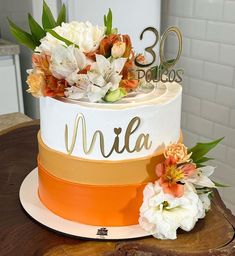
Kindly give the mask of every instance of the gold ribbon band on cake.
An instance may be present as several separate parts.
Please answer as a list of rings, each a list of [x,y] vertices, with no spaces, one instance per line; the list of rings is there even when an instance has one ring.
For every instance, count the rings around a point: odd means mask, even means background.
[[[73,183],[58,178],[52,175],[42,167],[39,160],[38,164],[39,184],[39,198],[46,207],[57,215],[69,220],[76,221],[80,223],[98,226],[124,226],[138,224],[139,210],[143,200],[143,190],[147,183],[124,185],[93,185]]]
[[[52,175],[64,180],[76,183],[85,184],[101,185],[108,184],[106,185],[131,184],[144,182],[148,182],[156,179],[155,167],[158,163],[163,161],[162,151],[158,151],[153,155],[146,157],[134,159],[114,161],[106,160],[92,160],[71,156],[51,149],[44,144],[41,138],[40,132],[38,133],[39,155],[39,159],[42,166]],[[181,134],[179,141],[182,142],[182,136]]]

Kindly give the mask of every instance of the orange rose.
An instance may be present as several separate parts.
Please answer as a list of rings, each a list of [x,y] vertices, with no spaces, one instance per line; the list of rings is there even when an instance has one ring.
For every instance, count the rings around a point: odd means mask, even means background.
[[[46,85],[45,77],[44,77],[43,73],[30,73],[28,77],[26,82],[29,86],[29,89],[28,87],[27,92],[32,94],[33,96],[39,98],[37,97],[43,96],[43,92]]]
[[[177,163],[177,164],[185,162],[189,162],[190,161],[190,157],[192,153],[188,154],[187,149],[187,148],[184,144],[180,143],[175,143],[167,146],[164,152],[165,159],[166,158],[173,157]]]

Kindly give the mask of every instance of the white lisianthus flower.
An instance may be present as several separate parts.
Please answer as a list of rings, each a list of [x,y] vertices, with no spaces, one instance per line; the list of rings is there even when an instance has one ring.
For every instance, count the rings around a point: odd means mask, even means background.
[[[145,187],[144,192],[144,200],[142,205],[140,209],[140,215],[139,222],[140,226],[155,237],[159,239],[177,239],[177,229],[180,228],[186,231],[189,231],[193,229],[198,219],[205,217],[205,211],[203,207],[202,202],[199,198],[192,185],[185,183],[185,189],[183,197],[173,197],[172,195],[164,193],[162,188],[157,181],[155,184],[150,183]]]
[[[208,212],[210,210],[211,206],[211,201],[209,197],[210,196],[212,192],[207,192],[205,193],[198,193],[198,195],[200,199],[202,202],[205,212]]]
[[[89,22],[86,23],[74,21],[69,23],[64,23],[60,26],[58,26],[53,29],[56,33],[70,41],[79,46],[79,49],[83,52],[88,53],[96,50],[99,46],[100,42],[103,38],[105,36],[104,31],[105,33],[105,27],[94,26]],[[55,46],[60,45],[66,46],[64,42],[52,36],[48,31],[46,35],[43,39],[42,37],[40,46],[35,49],[36,52],[44,52],[50,55],[50,53]]]
[[[68,46],[70,47],[65,47],[61,45],[58,45],[52,49],[51,53],[50,68],[51,73],[52,72],[53,76],[59,79],[63,79],[67,80],[71,74],[76,73],[86,67],[87,64],[86,57],[83,52],[77,48],[73,45]],[[69,84],[72,85],[70,79],[68,79]]]
[[[201,187],[214,188],[216,187],[214,183],[213,183],[209,177],[212,175],[215,169],[215,167],[211,166],[204,166],[206,167],[201,167],[196,169],[196,171],[192,176],[188,177],[186,181],[191,183],[195,185],[196,186]]]

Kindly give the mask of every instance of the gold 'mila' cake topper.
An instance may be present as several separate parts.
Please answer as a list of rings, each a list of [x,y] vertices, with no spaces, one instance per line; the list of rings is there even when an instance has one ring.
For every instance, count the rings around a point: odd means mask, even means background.
[[[87,129],[86,122],[85,118],[83,114],[79,113],[76,117],[72,134],[72,140],[70,146],[68,140],[68,126],[66,123],[65,130],[65,143],[67,154],[71,155],[74,149],[77,139],[78,141],[78,135],[79,125],[81,122],[82,136],[82,149],[85,154],[90,154],[94,147],[98,136],[99,137],[100,147],[100,152],[104,158],[108,158],[114,152],[121,154],[125,151],[131,153],[136,152],[140,152],[144,148],[149,150],[152,144],[152,140],[151,142],[148,134],[141,133],[136,140],[135,145],[132,149],[130,146],[130,139],[133,133],[135,133],[140,125],[141,121],[139,117],[134,117],[129,123],[126,129],[125,133],[124,142],[124,146],[120,148],[120,140],[119,136],[122,132],[122,128],[114,128],[115,138],[111,148],[107,153],[105,149],[105,140],[102,131],[96,130],[92,137],[92,142],[88,146],[87,139]]]

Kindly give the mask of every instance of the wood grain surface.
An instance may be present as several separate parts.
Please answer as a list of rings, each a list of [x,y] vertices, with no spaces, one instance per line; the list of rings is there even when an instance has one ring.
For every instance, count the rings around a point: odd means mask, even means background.
[[[123,256],[155,256],[162,255],[166,256],[211,255],[226,256],[235,254],[234,228],[235,224],[235,218],[223,203],[217,191],[215,191],[215,196],[212,209],[204,219],[198,222],[194,230],[189,233],[183,232],[179,232],[178,239],[173,241],[165,241],[157,240],[151,237],[140,239],[121,241],[94,241],[69,237],[52,231],[41,225],[29,217],[21,207],[18,194],[20,186],[25,177],[30,171],[36,167],[36,159],[38,151],[36,135],[39,129],[39,125],[38,121],[32,121],[4,131],[0,133],[0,239],[0,255],[25,256],[84,256],[112,255]]]

